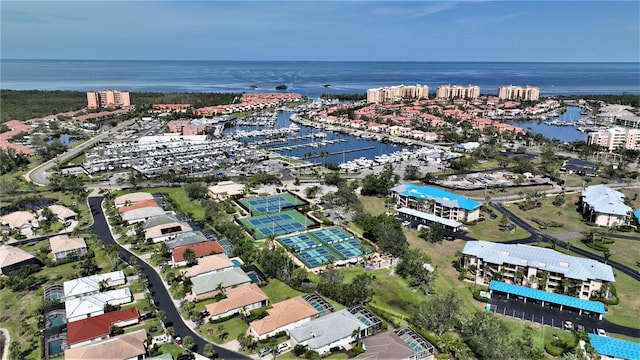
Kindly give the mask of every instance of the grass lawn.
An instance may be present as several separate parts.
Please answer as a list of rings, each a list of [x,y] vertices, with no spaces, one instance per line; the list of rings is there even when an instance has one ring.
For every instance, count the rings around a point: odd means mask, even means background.
[[[164,354],[165,353],[170,353],[174,359],[179,355],[186,353],[185,349],[181,346],[176,344],[170,343],[165,343],[160,346],[160,353]]]
[[[205,338],[218,344],[222,344],[236,339],[239,334],[245,333],[249,326],[238,317],[235,317],[223,322],[213,324],[206,322],[196,329],[198,333]],[[218,329],[222,329],[222,333],[228,333],[223,339],[219,338],[221,333]]]
[[[604,316],[604,318],[614,323],[635,328],[640,328],[638,325],[638,320],[640,317],[640,289],[638,286],[638,282],[629,276],[614,269],[614,275],[616,279],[615,285],[620,302],[618,305],[610,306],[607,307],[607,312]]]
[[[384,213],[388,211],[385,207],[385,199],[380,197],[368,196],[361,196],[360,199],[363,205],[363,208],[369,213],[374,216]]]
[[[514,230],[507,232],[500,231],[499,227],[500,221],[500,217],[493,219],[487,216],[484,221],[477,222],[475,225],[464,225],[470,232],[466,235],[479,239],[493,241],[505,241],[526,238],[530,234],[518,226],[515,226]]]
[[[610,259],[625,265],[631,268],[638,268],[637,263],[640,259],[640,246],[638,241],[614,238],[615,243],[606,245],[610,250],[611,255]],[[581,242],[581,238],[571,240],[572,247],[577,247],[585,250],[600,256],[603,256],[604,253],[595,249],[589,247],[585,244]]]
[[[517,216],[531,225],[535,228],[541,228],[537,224],[529,219],[536,218],[545,221],[557,221],[562,223],[563,227],[548,227],[543,231],[550,234],[558,233],[575,232],[587,232],[595,229],[584,222],[581,215],[576,209],[575,201],[578,202],[579,194],[567,194],[565,198],[566,200],[564,204],[560,206],[555,206],[552,204],[554,197],[549,197],[543,200],[541,207],[525,211],[520,210],[516,204],[506,204],[505,206]]]
[[[269,297],[271,303],[275,303],[295,297],[303,294],[303,293],[292,288],[287,285],[283,282],[277,279],[269,279],[269,284],[261,288],[265,294]]]
[[[625,196],[626,199],[631,202],[631,207],[634,209],[639,209],[640,207],[640,189],[636,188],[630,189],[625,188],[623,189],[618,189],[616,190],[622,192]]]

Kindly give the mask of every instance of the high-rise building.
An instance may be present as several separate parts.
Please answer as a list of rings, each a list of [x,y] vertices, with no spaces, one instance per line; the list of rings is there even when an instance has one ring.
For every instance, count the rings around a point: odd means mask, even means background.
[[[480,87],[475,85],[462,86],[460,85],[449,85],[442,85],[438,86],[436,94],[436,98],[444,98],[448,99],[461,98],[476,98],[480,96]]]
[[[131,106],[131,103],[129,91],[109,90],[103,90],[99,91],[91,91],[87,92],[87,109],[110,108],[126,108]]]
[[[367,103],[385,103],[399,101],[403,99],[427,99],[429,94],[429,90],[428,86],[418,84],[414,86],[399,85],[390,87],[375,88],[367,90]]]
[[[605,130],[589,133],[587,142],[590,144],[596,144],[604,147],[610,151],[620,148],[632,150],[640,150],[640,129],[616,127]]]
[[[539,98],[539,88],[527,85],[526,87],[509,85],[507,86],[500,86],[498,89],[498,96],[500,100],[509,100],[532,101],[537,101]]]

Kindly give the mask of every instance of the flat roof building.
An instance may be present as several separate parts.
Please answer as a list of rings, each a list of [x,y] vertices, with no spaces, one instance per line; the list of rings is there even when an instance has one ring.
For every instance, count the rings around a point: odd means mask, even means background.
[[[397,102],[406,99],[428,99],[429,95],[429,87],[425,85],[405,86],[404,84],[395,86],[367,89],[367,103],[382,103]]]
[[[449,85],[441,85],[437,87],[436,98],[453,99],[459,98],[464,99],[471,99],[476,98],[480,96],[480,87],[473,85],[464,86],[458,85]]]
[[[102,90],[98,91],[87,91],[87,109],[110,108],[127,108],[131,107],[131,100],[129,91],[111,90]]]
[[[507,85],[498,87],[498,96],[500,100],[506,100],[529,101],[537,101],[539,98],[539,88],[527,85],[526,87],[509,85],[505,86]]]
[[[442,189],[430,186],[420,186],[408,183],[404,183],[391,189],[392,194],[395,199],[398,206],[404,208],[413,209],[424,213],[433,215],[439,218],[457,221],[472,221],[479,218],[481,203],[470,198],[452,193]],[[437,221],[442,223],[446,225],[443,221]]]

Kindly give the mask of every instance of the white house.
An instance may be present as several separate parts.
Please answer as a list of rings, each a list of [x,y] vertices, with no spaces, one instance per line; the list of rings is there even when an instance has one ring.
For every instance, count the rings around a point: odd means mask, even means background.
[[[327,353],[333,347],[344,348],[361,336],[366,326],[357,318],[344,308],[343,310],[331,313],[313,320],[293,329],[289,330],[289,334],[296,344],[306,345],[309,349],[316,351],[321,354]]]

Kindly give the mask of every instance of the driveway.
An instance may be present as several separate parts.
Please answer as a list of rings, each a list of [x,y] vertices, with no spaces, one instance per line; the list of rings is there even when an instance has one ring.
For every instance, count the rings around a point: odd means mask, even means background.
[[[159,275],[149,264],[136,258],[138,264],[142,267],[142,271],[147,277],[149,281],[149,287],[154,300],[160,309],[164,310],[166,314],[166,318],[165,322],[172,322],[177,336],[184,337],[188,335],[192,337],[196,346],[194,352],[202,351],[205,344],[210,343],[186,325],[175,306],[173,301]],[[91,212],[94,222],[91,227],[106,245],[114,244],[120,248],[120,258],[127,263],[133,254],[120,246],[113,238],[105,218],[101,205],[104,197],[90,197],[88,200]],[[247,356],[229,350],[212,343],[216,352],[221,358],[228,359],[248,359]]]

